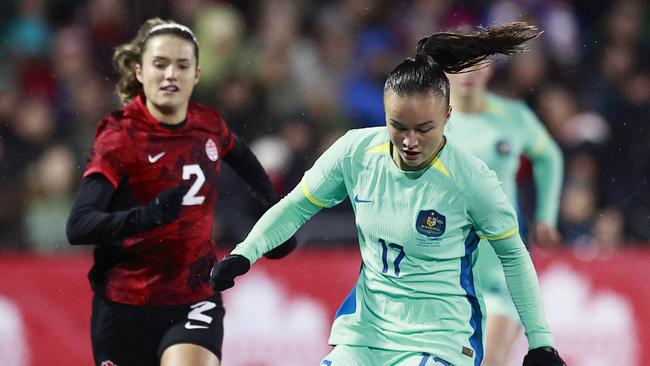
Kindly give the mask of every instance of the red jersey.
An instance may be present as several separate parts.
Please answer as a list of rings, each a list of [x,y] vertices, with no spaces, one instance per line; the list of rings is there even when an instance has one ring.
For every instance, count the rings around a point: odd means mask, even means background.
[[[127,238],[120,243],[119,255],[113,255],[110,266],[104,266],[102,292],[111,301],[136,305],[174,305],[196,302],[214,294],[209,282],[209,273],[215,259],[215,246],[211,239],[215,205],[217,200],[217,185],[222,159],[232,148],[234,139],[225,122],[214,109],[194,103],[189,104],[186,121],[178,128],[163,125],[148,112],[140,96],[119,111],[114,113],[98,123],[93,149],[83,176],[99,173],[105,176],[116,189],[109,211],[116,211],[146,205],[162,191],[185,183],[190,187],[184,196],[180,217],[173,222]],[[95,263],[105,260],[101,245],[95,252]]]

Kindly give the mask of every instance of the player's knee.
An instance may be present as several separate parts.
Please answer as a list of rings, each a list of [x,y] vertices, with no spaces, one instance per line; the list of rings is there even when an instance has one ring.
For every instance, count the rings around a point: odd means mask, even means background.
[[[220,366],[220,361],[214,353],[203,347],[197,345],[184,343],[186,344],[175,344],[165,349],[162,354],[160,362],[160,366],[183,366],[187,365],[206,366]]]
[[[482,365],[485,366],[506,366],[509,357],[509,347],[505,347],[493,346],[486,349],[486,353]]]

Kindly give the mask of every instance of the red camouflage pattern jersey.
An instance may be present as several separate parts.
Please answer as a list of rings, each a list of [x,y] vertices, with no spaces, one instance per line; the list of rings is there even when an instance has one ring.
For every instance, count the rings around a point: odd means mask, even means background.
[[[214,294],[209,282],[209,272],[215,259],[215,246],[211,239],[215,205],[217,200],[217,183],[221,168],[221,160],[232,148],[234,139],[225,122],[214,109],[190,102],[185,123],[176,129],[163,126],[148,111],[140,96],[120,110],[99,122],[93,147],[83,177],[96,173],[104,175],[116,189],[109,212],[146,205],[162,191],[185,183],[190,187],[184,196],[180,217],[173,222],[127,238],[122,241],[119,255],[112,259],[111,265],[102,269],[103,283],[101,290],[107,299],[119,303],[161,306],[192,303],[206,298]],[[106,246],[98,246],[95,252],[95,266],[106,259],[101,249]]]

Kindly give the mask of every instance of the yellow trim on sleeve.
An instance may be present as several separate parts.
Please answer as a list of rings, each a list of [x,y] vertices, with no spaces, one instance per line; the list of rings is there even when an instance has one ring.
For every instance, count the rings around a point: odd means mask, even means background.
[[[538,139],[530,153],[529,157],[534,157],[540,154],[546,146],[548,142],[549,138],[545,133],[540,133],[540,135]]]
[[[440,159],[438,155],[433,161],[432,160],[431,166],[438,170],[448,177],[451,178],[451,176],[449,172]]]
[[[313,204],[317,206],[323,207],[327,207],[326,203],[319,200],[314,197],[309,190],[304,178],[303,178],[300,183],[301,189],[304,194],[309,201]]]
[[[366,149],[365,152],[366,154],[383,153],[389,153],[390,151],[390,142],[386,142],[379,145]]]
[[[502,234],[495,237],[481,236],[479,237],[482,239],[491,240],[500,240],[505,239],[514,235],[518,233],[519,231],[519,227],[516,227]]]

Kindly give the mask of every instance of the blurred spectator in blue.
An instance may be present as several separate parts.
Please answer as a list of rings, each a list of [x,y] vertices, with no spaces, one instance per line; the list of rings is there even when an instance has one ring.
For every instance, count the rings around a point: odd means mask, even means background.
[[[19,2],[18,7],[18,14],[8,22],[7,37],[10,53],[19,59],[34,58],[42,56],[47,52],[50,32],[45,13],[45,4],[43,0],[24,0]]]
[[[350,119],[353,127],[378,126],[384,124],[383,95],[383,89],[385,77],[392,69],[395,59],[399,57],[394,50],[395,40],[390,28],[391,10],[391,3],[386,1],[376,1],[364,0],[360,1],[344,0],[338,10],[343,26],[351,35],[350,61],[346,70],[343,74],[345,78],[342,83],[338,101]]]
[[[359,36],[355,47],[352,68],[349,72],[349,76],[343,87],[342,96],[342,105],[354,121],[356,127],[380,126],[385,125],[383,102],[383,91],[385,75],[389,73],[393,63],[391,59],[391,37],[387,30],[379,27],[372,27],[363,31]]]

